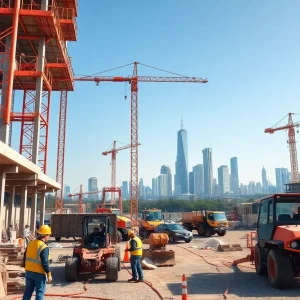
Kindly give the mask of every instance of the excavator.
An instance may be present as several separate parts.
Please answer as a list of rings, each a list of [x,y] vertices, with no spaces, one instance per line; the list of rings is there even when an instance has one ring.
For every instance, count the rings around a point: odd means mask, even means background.
[[[96,207],[96,213],[105,214],[116,214],[117,218],[117,229],[119,234],[119,238],[125,241],[129,240],[128,234],[128,230],[131,228],[132,224],[130,219],[122,215],[122,195],[121,188],[115,187],[104,187],[102,190],[102,200],[101,204]],[[119,197],[119,208],[114,204],[110,204],[106,203],[106,193],[118,193]]]
[[[153,233],[156,227],[161,224],[164,223],[162,215],[162,211],[159,209],[153,208],[151,209],[146,209],[142,210],[142,216],[140,220],[139,221],[139,233],[140,237],[144,238],[148,238],[149,237],[151,233]]]

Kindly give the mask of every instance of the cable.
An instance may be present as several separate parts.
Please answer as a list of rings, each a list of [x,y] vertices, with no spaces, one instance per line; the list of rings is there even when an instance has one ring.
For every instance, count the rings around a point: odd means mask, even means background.
[[[155,288],[154,287],[152,283],[150,281],[144,280],[144,283],[150,287],[159,297],[161,300],[165,299],[163,297],[157,289]],[[132,274],[126,266],[126,264],[125,266],[123,262],[122,264],[131,276],[132,276]]]

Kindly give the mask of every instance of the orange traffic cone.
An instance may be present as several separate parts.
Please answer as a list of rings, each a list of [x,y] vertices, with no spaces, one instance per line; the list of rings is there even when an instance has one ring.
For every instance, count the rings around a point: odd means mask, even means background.
[[[182,276],[182,300],[188,300],[187,289],[187,283],[186,278],[184,273]]]
[[[123,263],[131,262],[130,261],[130,252],[125,250],[124,252]],[[129,249],[128,244],[127,242],[126,247],[126,249]]]

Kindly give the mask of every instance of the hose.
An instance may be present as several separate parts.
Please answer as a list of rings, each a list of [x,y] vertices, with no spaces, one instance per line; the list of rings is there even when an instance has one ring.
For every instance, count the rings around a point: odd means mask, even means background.
[[[150,287],[159,297],[162,300],[164,299],[162,295],[160,293],[153,285],[150,281],[144,280],[144,283]],[[125,267],[125,268],[130,275],[132,276],[132,274],[124,263],[122,262],[123,267]]]

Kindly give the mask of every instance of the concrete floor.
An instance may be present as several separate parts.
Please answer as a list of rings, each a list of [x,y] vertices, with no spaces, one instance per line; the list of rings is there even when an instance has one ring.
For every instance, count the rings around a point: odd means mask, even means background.
[[[249,264],[244,264],[236,268],[225,266],[234,260],[246,256],[250,251],[245,247],[243,251],[227,252],[220,252],[213,250],[201,250],[199,249],[207,238],[200,238],[194,232],[194,240],[188,244],[180,242],[167,247],[176,251],[176,266],[172,267],[162,267],[155,270],[145,270],[145,279],[150,281],[157,290],[161,293],[165,300],[177,300],[181,299],[181,278],[183,273],[187,275],[188,292],[189,300],[199,299],[212,300],[224,299],[223,294],[229,287],[227,299],[231,300],[244,299],[262,299],[267,300],[280,299],[285,300],[293,298],[298,299],[300,294],[300,284],[296,283],[294,288],[290,290],[276,290],[269,286],[267,277],[260,277],[255,274],[254,267]],[[134,300],[160,299],[150,287],[143,283],[128,283],[127,280],[131,277],[124,267],[119,274],[119,281],[115,283],[107,283],[102,275],[91,281],[88,285],[88,291],[83,295],[100,297],[108,299],[121,300]],[[53,284],[47,286],[47,293],[64,294],[83,292],[83,284],[79,282],[77,283],[67,283],[64,279],[64,264],[55,262],[52,266],[53,278]],[[223,237],[215,237],[229,243],[240,243],[244,248],[246,245],[245,235],[248,231],[230,231]],[[51,249],[51,254],[54,260],[61,254],[71,254],[72,250],[70,240],[66,240],[59,243],[64,247],[59,249]],[[121,250],[125,248],[124,244],[121,244]],[[62,299],[58,297],[50,297],[53,299]],[[210,263],[217,265],[218,269],[212,265]],[[130,268],[130,266],[127,262],[126,266]],[[6,297],[11,300],[14,297]],[[201,255],[203,258],[196,255]]]

